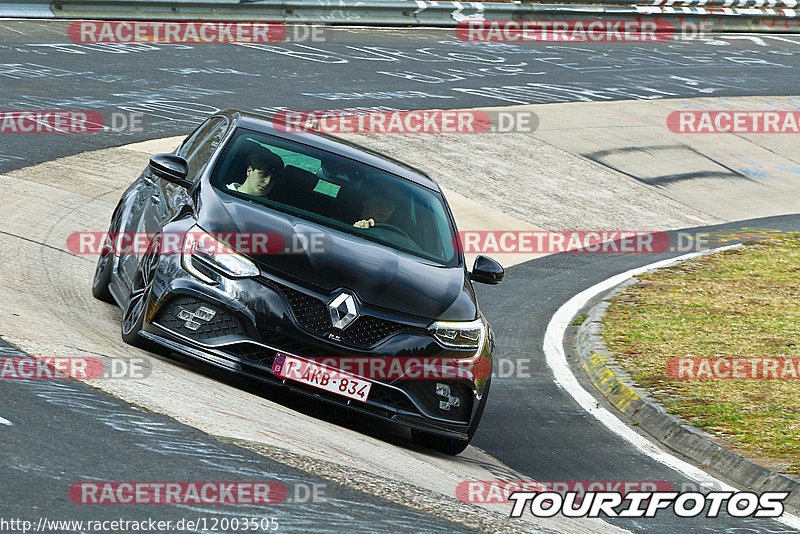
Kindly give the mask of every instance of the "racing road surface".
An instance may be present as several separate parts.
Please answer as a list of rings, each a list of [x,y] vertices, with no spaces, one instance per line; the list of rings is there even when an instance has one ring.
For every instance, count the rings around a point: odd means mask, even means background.
[[[0,172],[82,151],[184,133],[217,109],[234,107],[253,111],[362,108],[391,109],[469,108],[483,106],[715,96],[772,96],[797,94],[798,39],[790,35],[738,35],[644,45],[640,43],[546,44],[467,43],[458,40],[453,31],[439,30],[334,29],[323,32],[327,42],[303,42],[272,44],[79,44],[67,37],[67,21],[0,21],[0,105],[3,110],[92,110],[101,113],[107,126],[114,126],[112,113],[144,113],[141,131],[131,131],[122,116],[116,121],[120,131],[67,140],[60,136],[41,136],[34,152],[26,136],[5,136],[0,155]]]
[[[422,138],[363,140],[428,170],[454,192],[483,203],[486,213],[503,212],[538,228],[619,229],[626,219],[638,230],[698,228],[715,223],[720,230],[754,226],[789,231],[800,226],[794,215],[743,222],[764,214],[787,214],[795,211],[764,195],[732,215],[715,192],[762,187],[798,206],[791,184],[800,163],[787,142],[716,146],[693,148],[721,161],[746,159],[736,180],[729,175],[705,190],[697,186],[707,175],[665,188],[648,183],[653,168],[605,156],[609,135],[586,135],[592,126],[553,125],[561,118],[590,115],[617,100],[620,117],[654,115],[643,103],[679,106],[698,96],[735,108],[738,96],[762,96],[762,107],[798,103],[798,39],[790,36],[733,36],[659,44],[517,45],[461,43],[445,30],[331,30],[328,43],[263,45],[80,45],[68,42],[64,22],[0,22],[0,108],[4,110],[61,109],[96,110],[109,122],[118,114],[142,114],[142,128],[81,135],[2,135],[0,221],[0,335],[35,355],[141,356],[118,340],[119,311],[94,301],[88,291],[94,258],[68,253],[65,238],[75,230],[103,230],[120,192],[141,170],[149,154],[177,144],[177,138],[131,149],[130,142],[186,134],[204,116],[222,107],[240,107],[251,110],[351,108],[399,109],[541,104],[542,130],[535,136],[484,141]],[[554,383],[542,353],[544,330],[558,307],[580,291],[615,274],[662,259],[665,255],[559,254],[511,266],[500,287],[478,287],[482,308],[498,334],[500,361],[528,361],[529,375],[495,376],[491,399],[473,447],[456,460],[415,448],[396,429],[379,427],[271,394],[191,364],[147,354],[151,367],[147,379],[94,386],[148,411],[142,411],[82,384],[1,383],[0,434],[3,440],[2,516],[79,519],[90,514],[66,502],[64,488],[79,480],[245,480],[258,476],[293,486],[323,484],[320,460],[427,489],[421,500],[437,493],[452,497],[459,481],[509,479],[565,481],[630,480],[667,481],[677,488],[694,482],[658,463],[598,423]],[[263,512],[300,531],[311,516],[331,530],[466,530],[464,511],[453,511],[459,526],[374,497],[395,490],[359,483],[368,496],[326,480],[327,503],[291,503]],[[794,532],[783,523],[729,518],[685,520],[666,513],[652,519],[536,524],[545,531],[610,532],[616,526],[639,532]],[[97,508],[90,515],[177,518],[186,514],[225,515],[228,510]],[[308,474],[282,465],[282,450],[308,456]],[[268,458],[229,444],[267,443]],[[584,191],[603,192],[597,203],[570,199]],[[499,177],[475,171],[487,160],[500,168]],[[639,128],[633,138],[663,137],[662,131]],[[535,153],[548,165],[521,164],[527,153]],[[508,194],[486,197],[500,182],[508,187]],[[549,192],[544,206],[531,198]],[[486,229],[506,229],[490,219]],[[755,181],[753,169],[769,176]]]
[[[65,381],[5,381],[0,381],[0,395],[3,399],[2,451],[0,455],[0,497],[3,503],[3,519],[18,518],[30,522],[35,526],[50,525],[38,531],[73,532],[91,531],[87,521],[113,521],[122,517],[131,521],[171,521],[176,528],[180,521],[195,521],[198,526],[188,531],[212,531],[222,520],[252,518],[264,530],[331,532],[350,532],[423,531],[441,533],[474,531],[465,526],[441,520],[373,496],[334,484],[228,443],[221,442],[168,418],[138,409],[110,396],[98,394],[86,386]],[[108,506],[95,505],[87,512],[79,493],[66,500],[67,488],[78,482],[130,480],[133,472],[138,481],[215,481],[226,482],[281,481],[286,493],[283,501],[272,505],[255,502],[235,506],[189,503],[173,506],[119,504]],[[0,341],[0,353],[5,357],[25,357],[23,353]],[[296,506],[303,506],[303,514],[296,513]],[[63,426],[57,421],[70,421]],[[3,532],[12,531],[5,525]]]

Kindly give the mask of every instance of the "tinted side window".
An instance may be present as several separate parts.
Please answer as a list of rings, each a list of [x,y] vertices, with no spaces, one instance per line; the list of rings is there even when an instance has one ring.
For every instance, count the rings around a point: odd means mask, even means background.
[[[177,152],[177,155],[185,158],[190,150],[196,148],[197,146],[219,122],[224,120],[218,117],[208,119],[195,129],[182,143]]]
[[[193,138],[189,139],[185,146],[181,148],[181,153],[188,163],[188,176],[190,179],[194,177],[206,163],[220,143],[227,129],[227,120],[223,118],[212,118],[197,131]]]

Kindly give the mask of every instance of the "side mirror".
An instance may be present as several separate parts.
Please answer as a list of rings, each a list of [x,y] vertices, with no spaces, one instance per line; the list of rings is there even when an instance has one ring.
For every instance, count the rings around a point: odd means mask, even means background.
[[[168,182],[186,188],[192,187],[192,182],[186,179],[188,172],[188,162],[183,158],[173,154],[159,154],[151,157],[149,164],[152,173]]]
[[[476,257],[472,271],[470,274],[470,279],[476,282],[495,285],[500,283],[504,277],[504,269],[498,262],[486,256],[480,255]]]

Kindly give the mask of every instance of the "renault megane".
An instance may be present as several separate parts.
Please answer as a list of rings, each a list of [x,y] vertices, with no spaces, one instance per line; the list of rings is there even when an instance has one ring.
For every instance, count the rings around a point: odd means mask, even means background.
[[[144,347],[156,345],[324,401],[409,427],[416,442],[454,455],[464,450],[475,433],[488,397],[495,340],[493,333],[479,309],[471,282],[498,284],[505,274],[501,265],[480,255],[468,271],[451,211],[439,186],[425,172],[344,140],[317,133],[289,133],[268,117],[226,109],[203,122],[173,153],[155,155],[138,179],[126,190],[114,212],[94,278],[93,295],[123,308],[122,335],[125,342]],[[145,249],[129,253],[120,243],[135,234],[148,236]],[[367,365],[340,365],[346,361]]]

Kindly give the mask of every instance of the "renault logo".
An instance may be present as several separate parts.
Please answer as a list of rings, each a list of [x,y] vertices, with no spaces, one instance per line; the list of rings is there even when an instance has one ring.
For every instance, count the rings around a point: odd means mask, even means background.
[[[355,299],[350,293],[341,293],[327,304],[333,328],[340,330],[344,329],[352,323],[358,316],[358,311]]]

